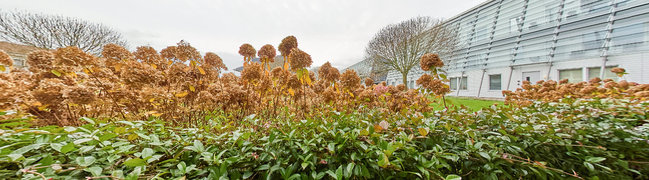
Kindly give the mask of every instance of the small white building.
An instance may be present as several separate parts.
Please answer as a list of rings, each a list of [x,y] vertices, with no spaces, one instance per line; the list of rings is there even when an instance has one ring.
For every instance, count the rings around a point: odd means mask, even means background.
[[[515,90],[520,87],[523,81],[556,80],[567,79],[571,82],[586,81],[595,77],[617,79],[609,70],[614,67],[625,68],[629,74],[623,77],[625,80],[641,83],[649,83],[649,0],[489,0],[447,20],[445,25],[455,27],[459,32],[460,46],[451,56],[443,58],[452,91],[450,95],[459,96],[502,98],[502,90]],[[391,85],[403,84],[401,74],[392,71],[388,73],[386,82]],[[415,81],[424,73],[418,68],[408,75],[407,86],[417,88]]]

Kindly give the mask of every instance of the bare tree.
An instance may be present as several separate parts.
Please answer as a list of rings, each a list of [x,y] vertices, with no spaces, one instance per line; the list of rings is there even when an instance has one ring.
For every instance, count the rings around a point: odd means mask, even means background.
[[[427,53],[438,53],[442,58],[453,52],[458,42],[457,34],[455,30],[446,27],[443,21],[426,17],[416,17],[399,23],[386,26],[379,31],[368,44],[366,48],[366,58],[370,59],[378,72],[392,70],[402,73],[403,83],[407,83],[407,75],[413,68],[418,67],[421,56]]]
[[[127,43],[120,33],[104,25],[90,22],[76,18],[41,14],[22,12],[0,12],[0,39],[16,43],[20,43],[37,47],[51,49],[70,46],[76,46],[87,52],[95,53],[99,53],[105,44],[112,43],[127,47]]]

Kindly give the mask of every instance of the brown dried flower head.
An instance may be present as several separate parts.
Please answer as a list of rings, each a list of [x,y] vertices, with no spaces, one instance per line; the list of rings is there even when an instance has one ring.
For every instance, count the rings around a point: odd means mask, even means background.
[[[332,67],[330,63],[328,62],[327,62],[321,66],[318,70],[318,77],[328,82],[333,82],[339,79],[340,74],[337,68]]]
[[[617,74],[624,73],[627,71],[623,68],[615,67],[617,68],[612,68],[611,71],[612,72]]]
[[[562,79],[564,80],[560,80],[559,83],[560,84],[567,84],[569,80],[567,79]]]
[[[374,83],[373,79],[372,79],[368,77],[368,79],[367,77],[364,81],[366,87],[370,87],[374,85]]]
[[[29,66],[29,70],[36,73],[39,72],[47,72],[51,71],[52,67],[52,63],[54,62],[54,55],[51,51],[43,50],[38,50],[40,51],[35,51],[28,54],[26,62]]]
[[[62,94],[64,99],[65,98],[70,102],[76,104],[89,104],[95,100],[96,95],[91,87],[76,85],[78,86],[73,86],[65,89]]]
[[[297,48],[298,47],[297,38],[291,35],[284,38],[278,47],[278,49],[280,52],[282,56],[289,56],[290,53],[293,48]]]
[[[192,47],[189,43],[183,40],[176,44],[178,45],[176,46],[169,46],[161,51],[160,54],[165,58],[176,61],[185,63],[188,60],[202,61],[200,53],[198,52],[196,48]]]
[[[134,58],[133,54],[131,54],[128,50],[123,47],[116,44],[110,43],[105,45],[104,45],[103,49],[101,53],[104,58],[108,58],[108,59],[117,61],[122,60],[129,60]]]
[[[405,84],[400,84],[396,86],[397,90],[400,91],[405,91],[407,89]]]
[[[47,78],[40,81],[38,87],[32,91],[32,94],[36,100],[40,102],[45,105],[55,106],[61,104],[64,99],[62,93],[65,89],[68,86],[64,84],[63,80],[55,78]]]
[[[341,76],[341,82],[343,87],[348,90],[354,90],[361,86],[360,85],[361,80],[359,76],[357,75],[356,71],[351,69],[347,69]]]
[[[591,78],[593,79],[589,80],[589,83],[594,83],[592,84],[597,83],[601,82],[601,79],[599,77],[594,77],[596,78]]]
[[[290,54],[289,57],[291,61],[291,70],[296,71],[311,66],[312,62],[311,56],[305,52],[297,48],[293,48],[295,49],[292,49]]]
[[[123,79],[125,84],[137,89],[141,88],[146,85],[156,84],[159,80],[164,79],[160,72],[155,69],[150,65],[134,61],[130,61],[125,65],[128,67],[121,71],[121,76]]]
[[[267,44],[263,46],[262,46],[258,52],[258,56],[262,59],[264,59],[270,62],[274,62],[274,58],[276,55],[276,50],[272,45],[268,44]]]
[[[227,68],[223,62],[223,60],[216,54],[212,52],[207,52],[204,57],[204,64],[211,68],[215,68],[220,69],[227,70]]]
[[[261,65],[258,63],[249,63],[251,64],[244,65],[243,71],[241,73],[241,77],[246,80],[251,81],[259,80],[261,78],[263,70],[262,69]]]
[[[239,54],[245,57],[254,57],[254,56],[256,52],[255,48],[251,45],[247,43],[241,45],[238,52],[239,52]]]
[[[6,53],[2,50],[0,50],[0,65],[9,66],[13,66],[13,59]]]
[[[421,76],[420,77],[420,78],[416,80],[416,84],[422,87],[427,88],[428,84],[430,84],[433,79],[429,74],[425,74]]]
[[[444,64],[437,54],[435,54],[427,53],[422,56],[420,60],[420,65],[423,71],[428,71],[432,70],[431,68],[439,67],[443,67],[444,65]]]
[[[89,54],[84,52],[79,48],[74,46],[70,46],[68,47],[62,48],[58,48],[54,53],[56,61],[55,62],[56,65],[60,65],[72,67],[87,66],[96,64],[95,59],[95,57]]]
[[[141,46],[137,47],[135,52],[133,53],[136,59],[140,60],[145,63],[150,64],[154,64],[160,66],[164,62],[161,55],[152,47],[148,46]]]

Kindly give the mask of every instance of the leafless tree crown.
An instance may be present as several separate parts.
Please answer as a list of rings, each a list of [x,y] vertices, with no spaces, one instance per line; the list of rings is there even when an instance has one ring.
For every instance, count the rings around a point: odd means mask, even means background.
[[[379,31],[368,44],[366,48],[366,55],[374,64],[384,70],[394,70],[402,74],[404,83],[407,83],[407,74],[418,65],[421,56],[427,53],[436,53],[443,57],[453,52],[458,43],[456,31],[450,28],[447,28],[442,20],[425,17],[416,17],[399,23],[386,26]]]
[[[127,43],[120,33],[111,28],[101,24],[90,22],[76,18],[41,14],[22,12],[0,12],[0,39],[16,43],[20,43],[37,47],[51,49],[70,46],[76,46],[87,52],[95,53],[99,53],[104,45],[110,43],[126,46]]]

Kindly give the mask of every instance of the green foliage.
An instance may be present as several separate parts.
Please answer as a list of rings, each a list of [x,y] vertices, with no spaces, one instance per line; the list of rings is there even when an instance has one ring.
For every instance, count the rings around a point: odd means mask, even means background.
[[[565,103],[538,103],[522,108],[499,106],[472,113],[464,109],[424,113],[424,118],[407,116],[384,119],[381,113],[367,110],[362,113],[331,113],[312,116],[317,118],[298,121],[286,120],[262,122],[253,116],[242,120],[252,124],[266,124],[266,128],[234,127],[224,117],[208,117],[205,124],[214,124],[208,128],[179,128],[167,126],[160,120],[104,122],[94,119],[83,119],[91,123],[78,127],[49,127],[0,130],[0,177],[15,179],[40,179],[40,175],[57,179],[81,179],[87,177],[100,177],[120,179],[173,179],[177,178],[196,179],[378,179],[555,179],[595,178],[604,179],[649,179],[649,142],[648,103],[632,103],[616,100],[579,100]]]
[[[493,104],[499,105],[503,105],[504,103],[503,101],[491,100],[487,100],[471,98],[459,97],[447,96],[446,99],[446,103],[450,106],[455,106],[459,107],[464,106],[469,110],[474,111],[478,111],[484,108],[490,108]],[[436,110],[440,110],[444,109],[444,107],[442,103],[434,103],[430,105]],[[441,101],[441,99],[437,98],[432,98],[432,100],[436,100]]]

